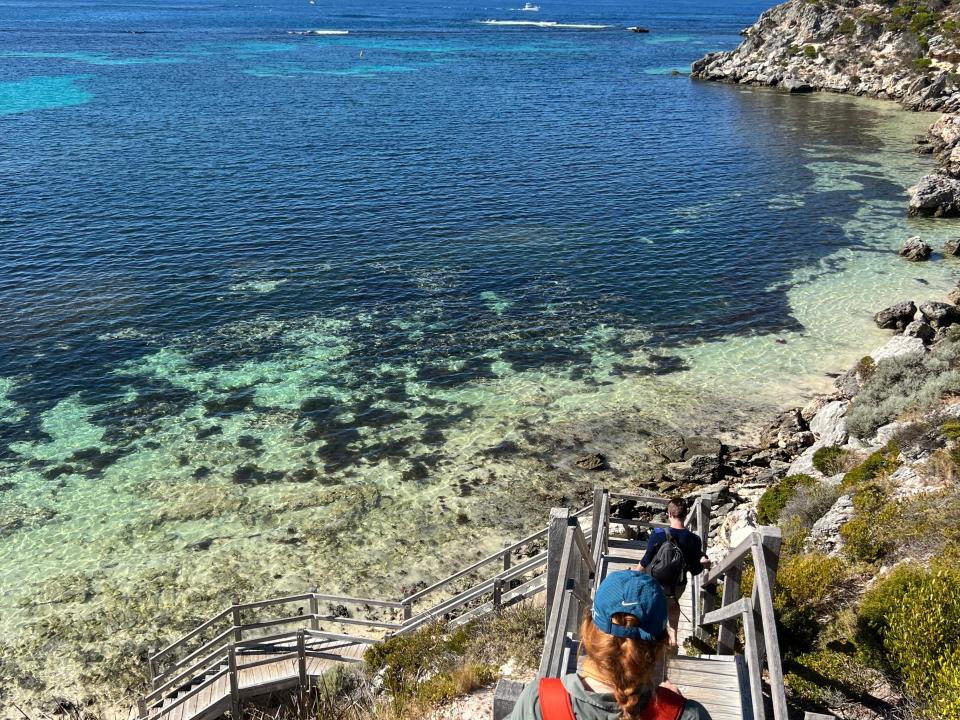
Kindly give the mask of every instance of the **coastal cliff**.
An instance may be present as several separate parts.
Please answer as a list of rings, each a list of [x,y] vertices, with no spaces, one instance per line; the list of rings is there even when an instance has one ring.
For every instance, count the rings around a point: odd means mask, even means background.
[[[710,53],[692,65],[692,77],[704,80],[773,87],[787,93],[825,91],[897,101],[910,111],[942,111],[947,114],[932,127],[928,138],[918,138],[918,151],[936,155],[937,168],[910,189],[909,216],[960,216],[960,118],[953,117],[960,109],[960,7],[948,2],[905,0],[889,4],[819,0],[790,0],[763,13],[754,24],[741,32],[745,40],[733,51]]]

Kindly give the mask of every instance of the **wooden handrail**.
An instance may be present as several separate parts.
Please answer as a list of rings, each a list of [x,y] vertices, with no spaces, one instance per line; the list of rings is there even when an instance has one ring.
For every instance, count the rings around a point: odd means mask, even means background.
[[[154,682],[162,680],[170,674],[179,670],[185,665],[203,653],[211,651],[210,649],[222,643],[234,632],[234,628],[230,627],[206,643],[166,669],[153,678]]]
[[[187,633],[183,636],[152,655],[152,659],[156,661],[162,658],[173,650],[179,647],[217,622],[226,618],[232,610],[229,608],[222,611]]]
[[[194,675],[202,668],[208,668],[212,661],[221,662],[227,649],[227,645],[221,645],[204,658],[174,677],[167,680],[165,682],[143,698],[148,704],[159,698],[172,687],[184,681],[188,675]]]
[[[713,583],[730,568],[740,563],[746,555],[752,551],[753,543],[753,536],[751,534],[732,550],[728,552],[720,562],[711,568],[703,582],[704,585],[709,585]]]
[[[169,713],[169,712],[211,685],[229,673],[229,669],[224,669],[211,676],[206,680],[182,695],[161,709],[151,718],[159,718]]]
[[[646,505],[654,507],[666,507],[670,499],[659,496],[640,495],[636,494],[621,492],[610,492],[611,499],[621,499],[634,501]]]

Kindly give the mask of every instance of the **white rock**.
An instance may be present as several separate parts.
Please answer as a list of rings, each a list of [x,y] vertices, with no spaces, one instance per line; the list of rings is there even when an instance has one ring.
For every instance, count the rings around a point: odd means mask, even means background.
[[[818,442],[813,445],[805,449],[803,453],[794,460],[787,471],[787,476],[802,474],[809,475],[816,478],[822,477],[821,473],[814,468],[813,463],[813,456],[816,451],[825,445]]]
[[[810,422],[810,429],[822,446],[832,446],[845,444],[848,438],[848,432],[846,427],[845,414],[849,405],[849,401],[834,401],[828,403],[818,411],[816,415]]]
[[[835,556],[842,548],[843,543],[839,533],[840,528],[853,516],[853,503],[850,495],[842,495],[834,504],[829,511],[814,524],[806,544],[807,549],[817,549]]]
[[[902,335],[898,335],[893,337],[884,345],[874,350],[870,353],[870,357],[877,363],[890,358],[899,357],[912,354],[921,354],[927,351],[922,339]]]
[[[903,429],[910,426],[911,423],[907,422],[894,421],[880,427],[877,431],[875,437],[874,445],[881,447],[887,445],[894,436]]]

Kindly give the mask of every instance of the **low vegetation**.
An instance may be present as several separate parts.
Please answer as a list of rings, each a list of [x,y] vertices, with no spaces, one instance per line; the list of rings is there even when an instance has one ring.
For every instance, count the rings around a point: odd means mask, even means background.
[[[878,428],[909,412],[920,413],[934,409],[946,394],[960,391],[960,327],[953,326],[944,341],[939,342],[930,353],[923,355],[909,355],[887,359],[877,365],[874,371],[854,400],[846,417],[848,430],[857,437],[870,438]]]
[[[757,519],[759,524],[768,525],[776,524],[781,512],[790,500],[794,498],[800,487],[813,486],[816,481],[809,475],[799,474],[784,478],[764,492],[757,505]]]

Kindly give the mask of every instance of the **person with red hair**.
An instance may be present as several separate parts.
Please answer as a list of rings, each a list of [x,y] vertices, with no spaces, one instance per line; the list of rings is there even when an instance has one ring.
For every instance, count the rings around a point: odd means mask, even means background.
[[[709,720],[709,714],[699,703],[683,698],[676,687],[668,682],[660,682],[667,646],[667,600],[659,583],[649,575],[635,570],[625,570],[609,574],[597,589],[591,611],[585,614],[580,627],[580,652],[583,657],[579,672],[559,678],[545,678],[528,684],[521,693],[509,720]]]

